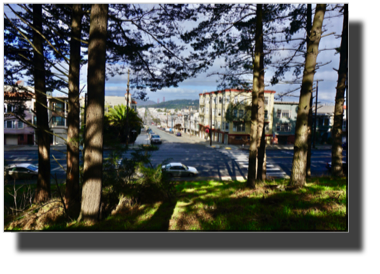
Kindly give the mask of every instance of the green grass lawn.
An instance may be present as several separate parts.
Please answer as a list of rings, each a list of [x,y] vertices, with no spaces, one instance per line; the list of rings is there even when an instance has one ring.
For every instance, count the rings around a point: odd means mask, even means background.
[[[98,230],[165,231],[169,230],[204,231],[218,231],[222,230],[235,231],[313,231],[318,230],[347,231],[347,215],[346,178],[337,179],[329,178],[317,178],[308,181],[305,187],[293,190],[285,188],[288,182],[284,180],[278,180],[259,184],[255,190],[246,188],[244,182],[224,181],[178,182],[177,187],[177,196],[170,201],[158,201],[147,204],[119,206],[111,215],[94,225],[89,225],[82,222],[67,222],[60,218],[43,226],[42,229],[49,230]],[[9,229],[17,229],[21,227],[17,225]]]

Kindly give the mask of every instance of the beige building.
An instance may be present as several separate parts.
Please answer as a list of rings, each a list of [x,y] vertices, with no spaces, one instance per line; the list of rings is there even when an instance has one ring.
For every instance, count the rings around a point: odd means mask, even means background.
[[[213,141],[228,144],[235,144],[239,145],[243,144],[248,145],[250,136],[250,122],[247,118],[247,110],[251,104],[252,93],[253,92],[235,89],[228,89],[220,91],[208,92],[199,94],[199,134],[201,138],[209,139],[209,131],[212,130],[212,135]],[[272,129],[274,97],[275,91],[265,90],[264,92],[265,104],[265,134],[268,144],[272,139]],[[231,102],[234,107],[231,114],[233,117],[233,122],[227,122],[226,117],[228,108]],[[210,104],[211,102],[212,126],[210,119]]]
[[[34,127],[31,126],[35,118],[34,112],[32,112],[35,100],[34,95],[34,88],[25,86],[24,88],[29,92],[25,92],[17,87],[8,86],[4,86],[4,145],[35,145]],[[25,123],[19,120],[12,114],[18,106],[20,100],[25,102],[24,118],[29,124]]]

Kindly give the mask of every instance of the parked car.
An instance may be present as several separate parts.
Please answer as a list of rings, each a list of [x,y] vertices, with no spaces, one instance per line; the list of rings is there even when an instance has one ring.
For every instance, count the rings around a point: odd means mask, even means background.
[[[332,166],[332,162],[328,162],[327,164],[326,162],[326,167],[331,173]],[[344,172],[347,172],[347,163],[344,161],[342,161],[343,168]]]
[[[181,133],[179,132],[177,132],[176,136],[181,136]]]
[[[16,179],[37,179],[38,175],[38,167],[34,165],[32,165],[28,163],[22,163],[18,164],[15,164],[9,165],[4,168],[4,175],[5,179],[9,180]]]
[[[188,176],[193,177],[199,174],[196,168],[195,167],[187,166],[181,163],[177,162],[178,163],[170,163],[162,166],[162,171],[172,177],[183,177]]]
[[[162,143],[161,139],[159,135],[152,135],[150,139],[151,144],[160,144]]]

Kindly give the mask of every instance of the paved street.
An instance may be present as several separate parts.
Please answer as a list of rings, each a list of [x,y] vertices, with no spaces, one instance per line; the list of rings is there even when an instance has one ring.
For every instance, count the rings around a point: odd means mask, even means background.
[[[152,164],[155,166],[159,165],[165,160],[176,162],[181,162],[187,165],[196,167],[200,173],[200,177],[224,179],[246,179],[248,168],[248,150],[243,150],[237,146],[227,145],[215,143],[210,147],[209,142],[194,136],[183,134],[179,137],[151,126],[154,132],[161,136],[163,143],[158,145],[160,149],[152,153]],[[267,177],[285,178],[290,175],[291,171],[293,156],[293,149],[275,149],[267,148]],[[38,164],[37,148],[21,149],[19,150],[12,150],[6,149],[4,153],[4,157],[6,164],[26,162],[33,164]],[[319,149],[312,151],[312,161],[311,170],[313,176],[319,176],[329,174],[325,167],[326,163],[331,161],[331,149]],[[60,147],[52,147],[51,152],[51,170],[53,175],[57,173],[57,177],[63,179],[65,174],[61,167],[66,168],[66,156],[64,152],[67,147],[64,146]],[[138,137],[134,145],[149,144],[149,137],[144,130]],[[108,157],[110,150],[104,150],[104,157]],[[131,150],[122,156],[130,157]],[[345,161],[346,155],[346,150],[343,153]],[[57,159],[57,163],[54,159],[53,155]]]

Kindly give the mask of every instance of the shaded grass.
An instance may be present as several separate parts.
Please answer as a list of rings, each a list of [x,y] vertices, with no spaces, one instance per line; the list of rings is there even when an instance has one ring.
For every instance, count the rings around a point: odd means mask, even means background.
[[[347,185],[346,178],[337,179],[327,177],[308,180],[304,188],[287,189],[288,180],[277,180],[258,184],[255,190],[246,188],[244,182],[230,181],[220,181],[178,182],[176,186],[178,195],[172,200],[157,201],[140,205],[136,204],[131,205],[120,200],[118,207],[105,219],[95,224],[79,223],[75,221],[69,223],[65,222],[57,223],[44,228],[48,230],[76,230],[135,231],[162,231],[173,230],[218,231],[222,230],[241,231],[348,231],[346,208],[347,204],[346,189]]]

